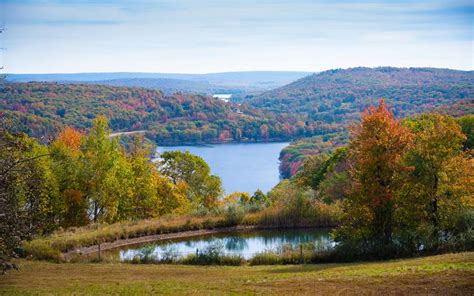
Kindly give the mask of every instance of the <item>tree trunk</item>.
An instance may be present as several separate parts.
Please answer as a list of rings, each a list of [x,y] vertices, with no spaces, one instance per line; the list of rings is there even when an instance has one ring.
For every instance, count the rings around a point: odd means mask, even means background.
[[[436,239],[437,241],[439,234],[439,229],[438,208],[438,199],[437,195],[438,183],[438,177],[436,173],[434,176],[434,182],[432,190],[433,194],[432,193],[431,208],[431,221],[434,228],[433,233],[433,235]]]
[[[94,202],[94,215],[93,219],[94,223],[97,222],[98,212],[98,206],[97,202]]]

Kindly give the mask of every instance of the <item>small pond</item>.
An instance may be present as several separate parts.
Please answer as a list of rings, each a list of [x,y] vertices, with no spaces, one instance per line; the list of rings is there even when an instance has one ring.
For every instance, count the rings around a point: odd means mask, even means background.
[[[203,251],[216,246],[226,255],[239,255],[248,260],[258,253],[269,251],[278,252],[285,248],[292,247],[296,249],[301,245],[305,245],[312,244],[317,250],[327,250],[332,248],[334,244],[329,235],[329,229],[289,229],[287,230],[267,230],[247,232],[242,232],[226,233],[195,237],[179,240],[160,241],[155,243],[149,243],[145,245],[136,245],[112,251],[113,256],[118,256],[121,262],[131,260],[136,256],[140,257],[145,254],[150,255],[157,259],[169,258],[170,256],[177,257],[181,257],[190,254],[195,254],[198,250]]]

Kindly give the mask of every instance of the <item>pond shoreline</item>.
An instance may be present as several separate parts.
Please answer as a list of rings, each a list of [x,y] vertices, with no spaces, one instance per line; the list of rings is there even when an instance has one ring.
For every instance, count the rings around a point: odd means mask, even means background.
[[[182,239],[205,235],[229,233],[230,232],[244,232],[258,230],[295,229],[299,229],[318,228],[325,229],[328,227],[283,227],[239,225],[238,226],[193,230],[152,235],[123,239],[119,239],[112,242],[105,242],[100,244],[100,252],[118,248],[135,245],[152,242],[174,239]],[[79,256],[87,256],[98,252],[99,246],[97,245],[93,245],[91,246],[78,248],[67,252],[63,253],[64,259],[68,262],[72,259]]]

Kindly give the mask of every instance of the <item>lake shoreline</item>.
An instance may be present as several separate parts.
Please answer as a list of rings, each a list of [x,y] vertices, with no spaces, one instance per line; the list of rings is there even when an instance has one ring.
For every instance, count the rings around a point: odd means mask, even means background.
[[[293,139],[272,139],[261,141],[252,140],[244,141],[237,141],[233,140],[225,141],[213,141],[191,142],[184,141],[172,142],[158,142],[151,140],[156,146],[161,147],[185,146],[198,147],[206,147],[216,145],[239,144],[269,144],[286,143],[290,143],[303,138],[295,138]],[[307,137],[302,137],[305,138]]]
[[[120,239],[110,242],[105,242],[100,245],[100,250],[101,252],[114,249],[147,243],[156,242],[167,240],[182,239],[215,234],[236,233],[243,233],[258,230],[273,230],[306,229],[327,229],[332,227],[318,227],[310,226],[292,227],[270,226],[248,225],[237,225],[239,226],[224,227],[208,229],[191,230],[143,236],[132,238]],[[64,258],[67,263],[74,258],[94,254],[98,252],[98,244],[79,248],[63,253]]]
[[[159,146],[155,149],[154,156],[154,160],[158,159],[163,153],[171,151],[189,152],[202,158],[209,166],[212,174],[221,178],[222,184],[225,194],[229,194],[233,192],[247,192],[251,194],[256,191],[260,190],[265,193],[269,191],[280,182],[279,159],[281,150],[289,144],[288,142],[278,142],[276,143],[232,143],[201,146],[188,146],[184,145],[176,146]]]

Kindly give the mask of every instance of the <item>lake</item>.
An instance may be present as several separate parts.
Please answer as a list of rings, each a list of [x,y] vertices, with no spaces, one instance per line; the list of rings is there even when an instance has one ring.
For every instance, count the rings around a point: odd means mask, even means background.
[[[251,143],[247,144],[224,144],[200,146],[179,146],[157,147],[157,153],[176,150],[183,151],[188,151],[203,158],[209,165],[213,174],[219,176],[222,180],[224,189],[226,194],[236,191],[248,192],[252,193],[259,189],[264,192],[268,191],[279,182],[280,178],[279,171],[279,153],[288,143]]]
[[[297,249],[300,245],[309,243],[314,245],[316,249],[327,250],[332,248],[334,244],[329,235],[329,229],[287,229],[285,230],[266,230],[247,232],[239,232],[210,235],[178,240],[163,241],[142,246],[133,246],[112,252],[114,255],[119,257],[120,261],[128,261],[137,256],[139,257],[145,254],[151,255],[157,259],[162,259],[163,255],[181,257],[190,254],[195,254],[197,250],[204,251],[208,248],[217,246],[227,255],[239,255],[247,260],[259,253],[267,251],[279,252],[283,246],[291,246]]]

